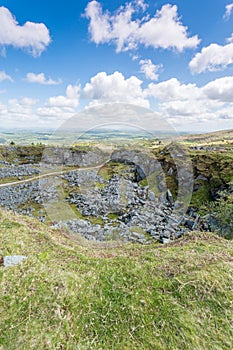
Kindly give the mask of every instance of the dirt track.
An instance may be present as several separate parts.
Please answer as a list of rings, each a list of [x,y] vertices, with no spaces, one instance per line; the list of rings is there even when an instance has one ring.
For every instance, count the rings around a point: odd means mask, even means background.
[[[88,167],[78,168],[68,169],[63,171],[59,171],[43,174],[26,179],[17,181],[0,184],[0,188],[17,185],[42,179],[43,178],[59,175],[61,175],[67,173],[71,171],[80,171],[91,170],[100,168],[106,164],[109,160],[99,165],[92,167]]]

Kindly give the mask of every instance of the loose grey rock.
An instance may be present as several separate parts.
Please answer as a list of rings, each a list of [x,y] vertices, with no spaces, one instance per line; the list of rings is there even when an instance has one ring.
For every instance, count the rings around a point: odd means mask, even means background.
[[[25,256],[19,255],[15,255],[17,256],[5,256],[4,259],[4,267],[10,267],[15,266],[19,264],[24,260],[28,258]]]
[[[34,210],[33,205],[48,203],[51,204],[59,199],[57,185],[61,180],[70,188],[63,202],[75,205],[78,211],[83,215],[82,219],[65,220],[52,226],[58,228],[64,225],[73,232],[79,234],[85,238],[97,241],[106,241],[118,239],[128,242],[137,242],[143,244],[156,240],[163,242],[180,237],[188,230],[197,228],[199,221],[195,209],[190,209],[187,215],[179,215],[178,210],[183,207],[183,203],[174,200],[170,191],[164,184],[164,177],[156,160],[134,152],[117,152],[113,154],[112,161],[120,159],[121,163],[130,164],[130,169],[120,175],[116,174],[109,176],[108,180],[101,177],[97,169],[77,171],[69,171],[51,180],[46,178],[39,180],[0,188],[0,204],[8,209],[12,209],[24,215],[35,216],[43,223],[46,219],[46,209]],[[12,174],[19,177],[32,172],[36,174],[39,170],[31,165],[26,167],[6,165],[7,169],[4,174]],[[158,195],[151,190],[149,185],[145,186],[140,185],[137,181],[143,179],[145,175],[153,175],[158,180],[161,190]],[[82,164],[88,161],[82,154],[69,160],[69,152],[61,159],[58,151],[57,162],[78,162]],[[181,175],[185,178],[191,175],[185,170]],[[96,218],[100,219],[97,224],[92,224]],[[93,154],[92,162],[97,159]],[[145,232],[145,235],[137,232]],[[142,167],[139,169],[139,162]],[[172,212],[175,207],[176,211]]]

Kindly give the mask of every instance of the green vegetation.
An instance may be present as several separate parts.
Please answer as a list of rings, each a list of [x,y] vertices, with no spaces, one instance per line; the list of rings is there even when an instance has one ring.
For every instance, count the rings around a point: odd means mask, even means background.
[[[233,179],[233,150],[229,150],[223,153],[211,151],[203,151],[199,152],[195,150],[189,152],[193,167],[193,173],[195,181],[194,184],[194,191],[191,203],[191,206],[198,207],[203,204],[215,199],[214,196],[220,189],[226,187],[229,182]],[[166,179],[167,186],[175,197],[176,196],[178,187],[177,176],[177,172],[175,164],[168,151],[161,154],[157,149],[155,153],[163,168]],[[168,175],[169,169],[173,169],[173,175]]]
[[[1,312],[0,329],[0,349],[8,350],[55,349],[149,349],[168,350],[178,349],[195,350],[216,349],[227,350],[232,348],[233,331],[231,326],[233,309],[232,301],[233,295],[233,242],[225,240],[212,234],[194,232],[177,241],[166,246],[154,245],[139,246],[130,244],[114,247],[87,245],[81,245],[66,233],[50,229],[33,219],[1,211],[0,226],[0,257],[19,254],[26,255],[28,259],[16,267],[6,268],[0,265],[0,308]]]
[[[206,203],[210,202],[211,200],[211,188],[209,183],[201,180],[195,182],[195,184],[198,188],[197,190],[193,192],[191,203],[191,205],[197,208]]]
[[[233,184],[229,184],[230,188],[228,190],[220,191],[218,194],[219,196],[217,200],[208,203],[200,207],[200,211],[202,215],[206,218],[211,230],[218,232],[219,235],[224,237],[228,239],[233,239],[233,219],[232,221],[233,215]]]
[[[110,213],[106,216],[111,220],[117,220],[119,216],[118,214],[114,213]]]
[[[194,190],[191,205],[197,208],[215,233],[193,232],[180,239],[165,246],[158,243],[146,245],[115,243],[111,242],[96,244],[92,242],[87,243],[77,235],[64,231],[54,230],[32,218],[17,215],[10,212],[0,211],[0,350],[62,349],[71,350],[93,349],[104,350],[114,349],[183,350],[228,350],[233,348],[232,316],[233,312],[233,241],[222,238],[233,238],[233,194],[232,190],[233,168],[233,131],[204,135],[189,135],[182,138],[182,143],[188,146],[201,145],[212,149],[190,149],[189,153],[193,164],[194,176]],[[39,134],[30,137],[30,144],[26,146],[18,146],[24,137],[10,133],[3,135],[5,146],[0,146],[0,159],[15,163],[35,163],[39,162],[45,146],[39,140],[47,140],[50,135]],[[176,164],[168,152],[164,151],[162,142],[137,138],[136,133],[133,139],[126,141],[133,147],[134,143],[152,151],[162,166],[167,186],[175,197],[178,189]],[[47,208],[50,220],[73,218],[87,219],[75,205],[64,207],[65,199],[72,191],[77,192],[80,188],[74,187],[71,192],[67,182],[63,181],[58,194],[58,199]],[[99,170],[99,175],[108,181],[114,173],[126,178],[134,176],[130,171],[130,166],[114,162],[109,162]],[[7,268],[3,266],[2,259],[5,255],[27,255],[26,260],[18,266]],[[95,147],[94,136],[92,141],[74,145],[70,149],[75,152],[89,151],[91,146]],[[153,176],[141,181],[141,185],[154,184],[153,190],[157,193],[159,184]],[[28,203],[34,209],[34,215],[41,215],[41,205]],[[88,216],[92,224],[104,224],[101,218]],[[111,239],[119,236],[118,224],[114,222],[116,226]],[[118,218],[118,213],[109,213],[108,218],[114,221]],[[146,233],[138,227],[134,227],[131,231],[140,234]],[[64,135],[53,139],[54,143],[64,141]],[[47,186],[54,182],[54,177],[48,178]],[[92,185],[101,188],[107,184],[96,183]],[[101,141],[101,134],[97,133],[96,138]],[[13,138],[16,144],[8,145]],[[60,170],[73,169],[66,166]],[[13,181],[12,177],[2,181]]]
[[[39,163],[41,159],[44,149],[45,146],[41,144],[37,145],[35,145],[19,146],[11,143],[11,145],[9,146],[5,146],[0,145],[0,149],[1,159],[5,160],[12,163],[22,164],[33,163]]]
[[[26,180],[30,178],[32,178],[31,174],[30,176],[23,176],[17,177],[19,176],[15,177],[17,176],[13,177],[8,177],[0,178],[0,184],[4,184],[14,182]],[[38,175],[34,175],[35,177]]]
[[[90,216],[88,216],[88,218],[93,225],[98,225],[96,224],[102,225],[104,224],[104,220],[100,217]]]
[[[223,235],[228,237],[232,237],[232,232],[230,227],[231,215],[231,205],[225,196],[216,202],[219,196],[219,192],[226,190],[233,177],[233,143],[232,138],[233,134],[233,130],[226,131],[201,135],[188,135],[184,136],[178,140],[178,144],[174,143],[176,149],[183,145],[189,148],[189,155],[193,165],[194,185],[194,190],[190,206],[194,207],[201,213],[212,215],[219,223],[220,227],[215,226],[217,231]],[[127,149],[132,149],[143,150],[143,154],[147,152],[150,157],[152,152],[160,164],[162,170],[161,174],[153,174],[140,181],[140,185],[145,186],[149,185],[150,189],[154,191],[155,195],[161,195],[159,188],[161,179],[166,180],[166,187],[170,189],[174,199],[177,199],[178,185],[176,162],[170,154],[169,149],[173,143],[171,143],[169,147],[168,140],[155,140],[140,137],[134,134],[132,138],[123,138],[128,144]],[[14,133],[9,133],[6,138],[9,144],[12,139],[16,140],[16,144],[0,146],[0,159],[19,164],[26,163],[39,163],[46,146],[39,141],[45,137],[44,133],[39,133],[29,145],[18,145],[18,139]],[[93,136],[89,141],[85,138],[78,143],[68,147],[63,146],[65,150],[69,150],[72,152],[87,152],[93,150],[97,150],[97,152],[107,151],[109,145],[107,141],[103,139],[104,134],[96,132],[97,139]],[[132,178],[136,175],[130,172],[131,166],[116,162],[111,161],[100,168],[98,174],[107,182],[115,173],[127,179]],[[53,204],[50,211],[52,217],[65,217],[72,218],[74,213],[68,209],[63,213],[63,207],[59,202],[69,195],[71,189],[64,188],[63,199],[59,197],[57,204]],[[47,170],[44,172],[72,170],[73,166],[58,166],[55,168]],[[57,151],[57,147],[50,145],[47,149],[46,155],[50,150],[52,154]],[[97,182],[92,185],[100,189],[107,185],[106,184]],[[0,180],[1,183],[15,181],[15,178],[6,178]],[[65,136],[61,134],[59,143],[61,143]],[[99,220],[95,218],[95,222],[102,224]],[[225,230],[220,229],[222,224]],[[206,206],[205,210],[199,208]],[[224,217],[230,217],[226,221]],[[22,177],[23,180],[29,177]],[[226,230],[229,225],[229,232]],[[74,191],[79,191],[76,187]],[[120,140],[118,146],[121,146]],[[124,187],[121,192],[124,193]],[[119,135],[123,137],[123,133]],[[33,207],[33,203],[29,204]]]
[[[233,130],[222,130],[224,131],[220,131],[202,134],[196,135],[198,134],[184,136],[181,138],[182,142],[187,143],[187,145],[191,145],[204,146],[208,145],[209,146],[219,146],[223,145],[225,149],[226,148],[231,147],[232,149],[233,141]]]
[[[232,217],[233,219],[232,198],[232,192],[229,192],[232,187],[233,175],[233,148],[230,149],[226,148],[224,152],[214,151],[209,149],[198,151],[193,149],[189,151],[190,157],[193,165],[194,187],[190,206],[195,207],[201,216],[208,216],[209,228],[214,231],[227,238],[233,238]],[[167,186],[175,197],[176,197],[178,185],[177,180],[177,171],[173,160],[168,152],[162,152],[162,155],[157,149],[157,156],[163,168],[166,179]],[[168,169],[173,169],[172,175],[168,175]],[[201,140],[204,141],[204,136],[200,135]],[[209,137],[214,137],[211,133]],[[196,140],[194,135],[192,140]],[[208,142],[208,134],[206,143]]]
[[[123,177],[128,176],[130,171],[131,166],[116,162],[112,161],[108,162],[108,163],[101,167],[98,173],[103,179],[107,181],[108,180],[112,177],[112,175],[116,174]]]

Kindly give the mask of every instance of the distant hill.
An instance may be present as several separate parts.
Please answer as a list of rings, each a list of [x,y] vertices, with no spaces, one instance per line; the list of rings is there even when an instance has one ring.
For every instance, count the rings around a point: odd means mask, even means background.
[[[225,130],[208,133],[200,134],[186,135],[181,137],[182,140],[189,142],[210,143],[222,142],[231,141],[233,142],[233,129],[229,129],[231,130]]]

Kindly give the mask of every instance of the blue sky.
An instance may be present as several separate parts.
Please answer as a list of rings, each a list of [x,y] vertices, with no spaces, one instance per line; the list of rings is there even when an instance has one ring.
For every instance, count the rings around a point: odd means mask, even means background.
[[[85,108],[105,103],[121,102],[139,105],[153,110],[164,118],[179,131],[206,131],[233,128],[233,3],[224,0],[188,1],[148,1],[138,0],[126,2],[117,0],[113,1],[47,1],[9,0],[0,2],[0,112],[1,128],[52,128],[60,126],[64,121]]]

